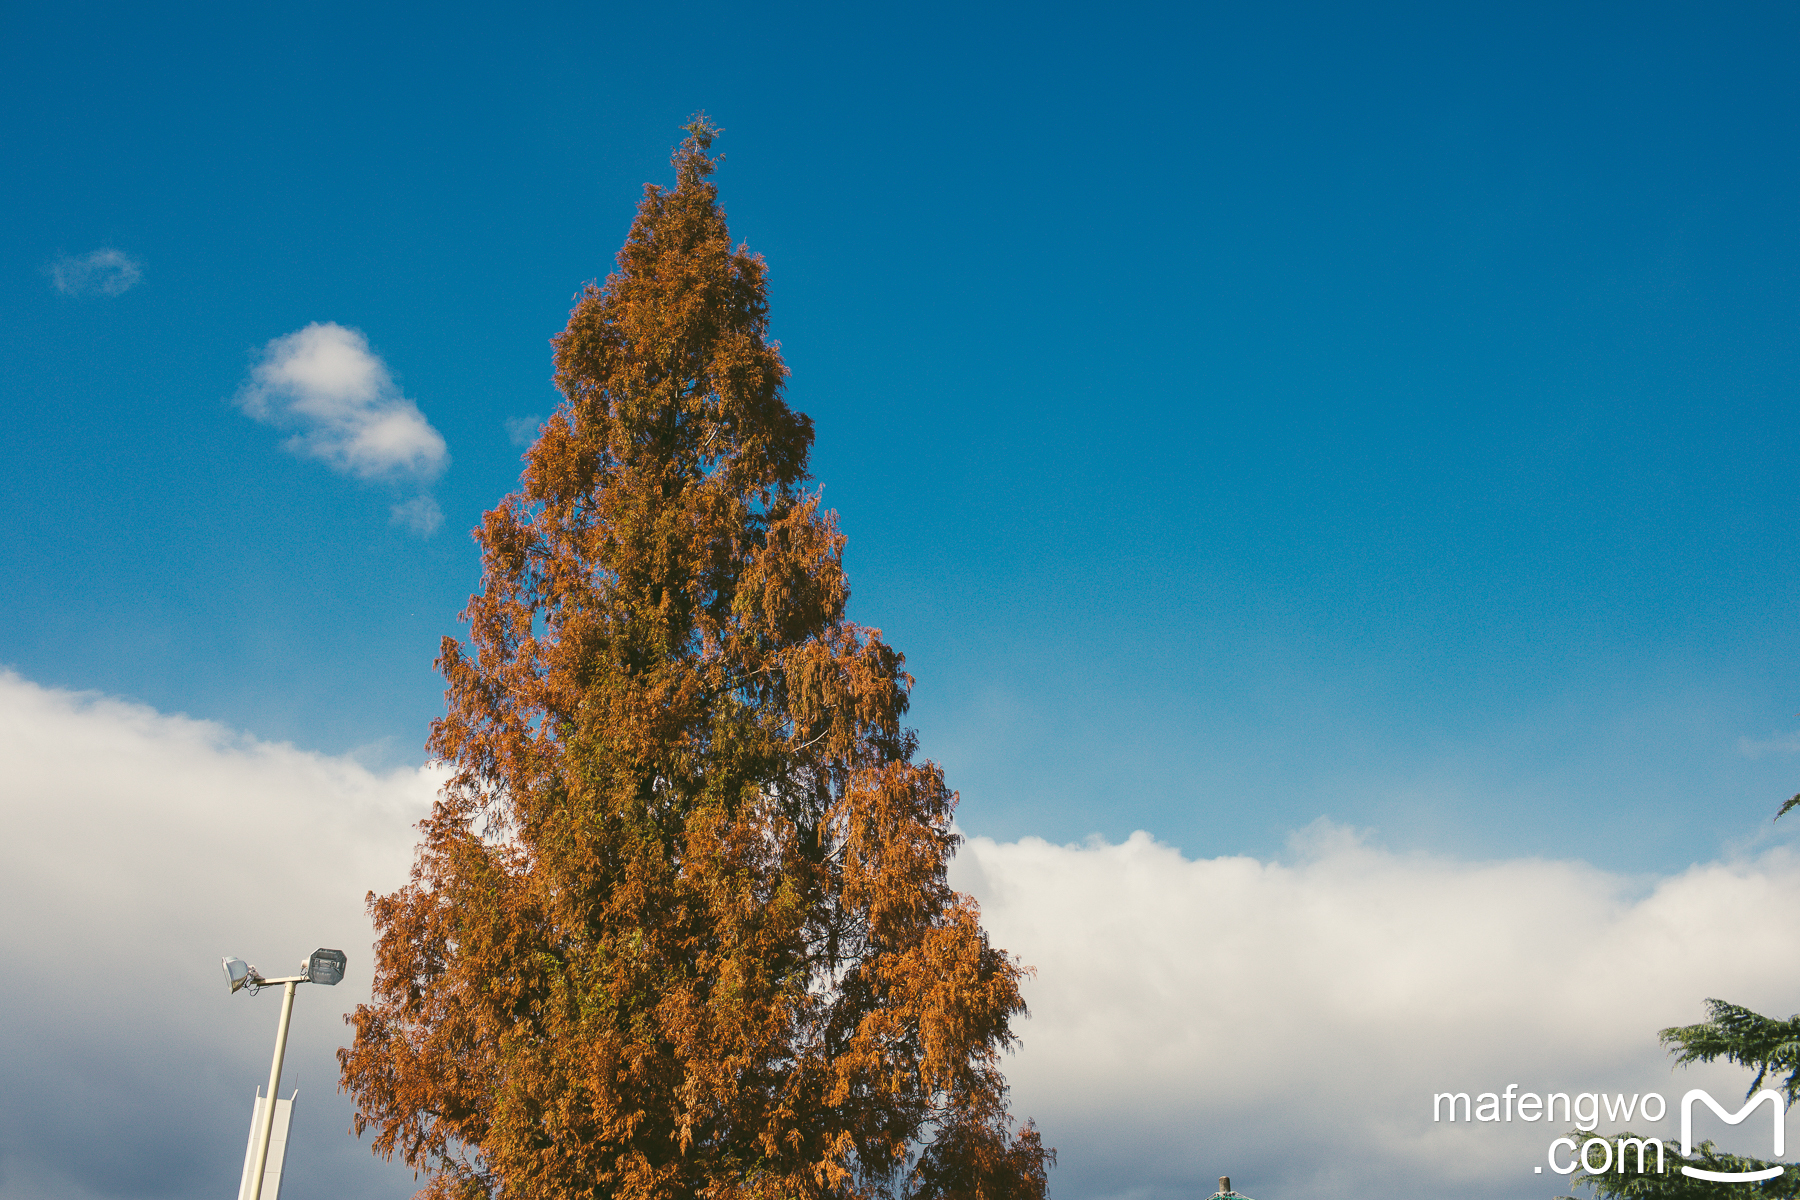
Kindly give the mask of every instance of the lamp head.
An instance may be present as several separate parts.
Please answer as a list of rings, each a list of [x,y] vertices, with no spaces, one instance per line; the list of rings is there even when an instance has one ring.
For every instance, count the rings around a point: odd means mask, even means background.
[[[310,982],[332,986],[340,982],[343,978],[347,962],[346,955],[341,950],[319,948],[310,957],[307,969],[307,977]]]
[[[253,972],[252,968],[242,960],[235,957],[226,957],[221,961],[231,994],[235,993],[248,983]]]

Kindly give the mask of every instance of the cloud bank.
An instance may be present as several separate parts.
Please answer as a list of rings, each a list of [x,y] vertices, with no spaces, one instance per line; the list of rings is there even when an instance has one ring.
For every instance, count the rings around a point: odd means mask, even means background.
[[[1703,997],[1723,996],[1775,1014],[1794,1010],[1791,964],[1800,948],[1800,863],[1783,850],[1651,880],[1616,877],[1578,860],[1472,862],[1392,853],[1323,822],[1301,833],[1281,863],[1234,857],[1195,861],[1141,833],[1118,845],[970,840],[952,869],[955,883],[979,897],[993,939],[1036,967],[1020,1051],[1006,1061],[1017,1113],[1034,1116],[1062,1157],[1051,1184],[1059,1200],[1192,1200],[1223,1174],[1260,1200],[1549,1196],[1565,1190],[1562,1177],[1532,1172],[1556,1132],[1541,1125],[1433,1125],[1429,1097],[1439,1090],[1660,1092],[1673,1103],[1690,1085],[1738,1095],[1748,1079],[1730,1068],[1671,1071],[1654,1031],[1700,1018]],[[351,971],[340,987],[301,989],[283,1089],[300,1088],[284,1200],[402,1200],[417,1184],[348,1136],[349,1102],[334,1092],[342,1013],[367,995],[371,936],[361,897],[399,885],[438,777],[425,769],[373,774],[349,758],[318,755],[113,699],[55,691],[0,673],[0,802],[8,822],[0,862],[0,956],[8,965],[6,1021],[0,1024],[0,1200],[228,1195],[239,1177],[253,1088],[266,1077],[279,994],[228,996],[216,964],[226,952],[279,971],[322,944],[346,950]],[[1742,1132],[1704,1129],[1727,1145]]]
[[[315,323],[269,342],[236,400],[251,417],[276,427],[297,430],[283,445],[294,454],[319,460],[340,474],[417,489],[417,494],[392,506],[393,520],[427,536],[441,524],[441,511],[425,489],[449,463],[445,440],[397,385],[383,360],[371,351],[364,333],[331,322]]]
[[[51,281],[56,291],[67,296],[119,296],[140,281],[142,274],[141,264],[123,252],[113,248],[101,248],[81,256],[59,256],[48,268]]]
[[[362,907],[367,889],[391,890],[406,880],[414,822],[427,811],[438,778],[422,769],[375,775],[351,761],[260,742],[220,727],[97,696],[53,691],[0,672],[0,806],[7,830],[0,843],[0,956],[6,962],[6,1020],[0,1023],[0,1198],[22,1200],[232,1195],[239,1177],[255,1087],[266,1083],[281,992],[228,995],[217,961],[228,952],[284,975],[316,946],[345,949],[350,971],[338,987],[302,987],[296,1002],[282,1093],[299,1089],[283,1200],[408,1196],[415,1187],[408,1172],[385,1166],[345,1135],[351,1108],[336,1092],[335,1048],[344,1041],[343,1013],[368,994],[372,932]]]
[[[1055,846],[1031,838],[1012,845],[976,838],[960,854],[952,879],[979,897],[992,939],[1038,969],[1025,993],[1033,1013],[1010,1069],[1016,1112],[1033,1115],[1064,1155],[1054,1181],[1059,1196],[1171,1198],[1207,1194],[1219,1174],[1263,1200],[1323,1200],[1347,1195],[1501,1197],[1566,1193],[1563,1177],[1536,1172],[1557,1129],[1526,1123],[1448,1126],[1431,1121],[1431,1095],[1444,1091],[1618,1092],[1663,1094],[1671,1117],[1636,1127],[1677,1138],[1679,1095],[1698,1085],[1725,1099],[1743,1093],[1749,1074],[1725,1067],[1672,1070],[1655,1032],[1703,1018],[1702,1000],[1715,995],[1780,1015],[1796,1009],[1791,965],[1800,949],[1800,861],[1783,849],[1752,861],[1700,864],[1671,879],[1616,877],[1578,860],[1473,862],[1389,853],[1322,821],[1294,838],[1290,863],[1237,858],[1192,861],[1141,832],[1120,845]],[[1767,1158],[1770,1148],[1720,1124],[1702,1134]]]

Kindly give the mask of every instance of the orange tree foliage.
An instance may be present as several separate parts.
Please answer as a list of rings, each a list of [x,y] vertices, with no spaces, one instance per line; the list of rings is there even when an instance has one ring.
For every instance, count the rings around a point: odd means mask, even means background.
[[[782,399],[786,369],[768,333],[764,261],[730,242],[706,156],[715,130],[700,117],[675,155],[676,187],[648,187],[613,276],[585,292],[555,344],[556,379],[565,399],[527,455],[521,489],[488,513],[477,533],[485,575],[467,610],[471,647],[443,640],[448,709],[428,744],[454,771],[426,822],[410,885],[369,902],[379,936],[373,1001],[353,1013],[354,1044],[339,1054],[359,1133],[374,1128],[374,1149],[428,1172],[430,1196],[519,1200],[842,1197],[1042,1198],[1052,1157],[1029,1122],[1013,1130],[997,1057],[1011,1042],[1023,968],[986,941],[973,900],[946,885],[955,796],[901,723],[911,682],[899,653],[845,618],[844,536],[804,483],[813,428]]]

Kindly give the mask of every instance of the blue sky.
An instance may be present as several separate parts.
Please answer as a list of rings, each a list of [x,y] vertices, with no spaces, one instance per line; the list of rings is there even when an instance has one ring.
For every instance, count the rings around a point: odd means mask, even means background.
[[[970,830],[1061,839],[1147,828],[1198,852],[1261,851],[1320,812],[1431,845],[1592,854],[1626,867],[1676,866],[1722,833],[1743,837],[1792,783],[1791,758],[1743,761],[1736,742],[1795,728],[1791,445],[1796,307],[1791,23],[1777,12],[1499,10],[1455,19],[1423,7],[1371,16],[1310,9],[1115,12],[968,10],[850,20],[833,11],[692,10],[663,24],[629,12],[456,13],[14,11],[5,64],[10,157],[4,349],[15,429],[0,464],[15,516],[2,535],[14,585],[0,656],[40,682],[104,689],[303,744],[415,760],[440,694],[429,660],[477,576],[466,531],[517,476],[505,420],[549,411],[547,345],[580,282],[606,273],[644,180],[659,180],[685,114],[703,106],[726,127],[721,188],[736,233],[771,260],[775,324],[795,374],[790,399],[819,423],[815,472],[850,535],[857,612],[910,654],[925,747],[951,767]],[[367,488],[292,456],[230,404],[260,346],[316,320],[359,328],[450,446],[438,535],[414,539]],[[126,295],[65,297],[47,285],[48,264],[111,247],[143,264]]]
[[[442,693],[430,662],[479,575],[468,530],[516,481],[520,448],[508,430],[554,406],[548,346],[582,282],[602,276],[689,113],[704,108],[725,129],[718,181],[734,234],[767,257],[793,404],[816,419],[815,475],[848,535],[854,612],[908,654],[923,752],[946,765],[970,835],[1061,844],[1145,832],[1191,857],[1274,856],[1321,815],[1402,854],[1579,860],[1629,880],[1788,841],[1769,816],[1800,784],[1800,561],[1794,536],[1800,345],[1796,18],[1790,6],[1106,6],[717,7],[11,6],[0,9],[0,304],[3,665],[38,687],[99,692],[381,770],[417,766]],[[384,403],[413,406],[445,446],[430,470],[364,477],[292,450],[242,403],[269,345],[321,322],[360,332],[391,378]],[[428,493],[443,521],[426,537],[391,510]]]
[[[1625,869],[1667,869],[1760,828],[1800,774],[1791,756],[1738,751],[1796,728],[1793,485],[1796,282],[1793,21],[1783,8],[1505,7],[1477,10],[939,8],[852,16],[839,9],[519,10],[12,9],[0,49],[9,159],[0,343],[13,435],[0,450],[10,588],[0,659],[43,684],[104,690],[307,746],[416,762],[441,693],[429,662],[478,576],[466,531],[517,477],[505,421],[550,410],[548,346],[581,282],[602,275],[688,112],[705,107],[725,128],[720,184],[735,234],[768,256],[794,403],[818,421],[815,473],[849,533],[856,613],[909,653],[924,747],[950,768],[971,831],[1062,840],[1145,828],[1196,853],[1263,852],[1318,814],[1377,829],[1395,844],[1591,856]],[[357,328],[448,445],[440,531],[426,540],[390,524],[384,492],[292,455],[232,404],[260,347],[315,321]],[[46,268],[102,247],[131,256],[142,278],[122,295],[58,295]]]

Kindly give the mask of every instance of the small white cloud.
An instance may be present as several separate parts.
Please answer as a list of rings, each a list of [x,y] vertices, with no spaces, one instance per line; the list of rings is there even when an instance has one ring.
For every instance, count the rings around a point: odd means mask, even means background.
[[[524,416],[506,418],[503,423],[510,441],[516,446],[525,447],[535,441],[543,418],[535,414]]]
[[[109,248],[101,248],[82,256],[60,256],[48,268],[53,287],[65,296],[105,295],[116,296],[128,290],[142,278],[142,265],[120,250]]]
[[[385,363],[371,351],[364,333],[325,321],[270,341],[236,400],[250,416],[278,427],[299,429],[284,446],[294,453],[319,459],[338,472],[366,479],[434,479],[449,462],[444,438],[395,384]]]
[[[392,523],[403,525],[421,536],[429,537],[442,525],[443,515],[440,507],[430,494],[422,494],[404,502],[393,505],[391,509]]]
[[[324,321],[270,341],[235,400],[252,418],[277,427],[296,431],[283,445],[293,454],[318,459],[340,474],[422,489],[439,475],[449,462],[445,440],[396,384],[383,360],[371,351],[363,332]],[[393,521],[427,537],[441,524],[442,515],[433,497],[422,492],[392,506]]]
[[[1754,740],[1747,737],[1739,737],[1737,745],[1738,752],[1747,758],[1756,759],[1768,754],[1790,755],[1800,751],[1800,732],[1777,734],[1765,740]]]

